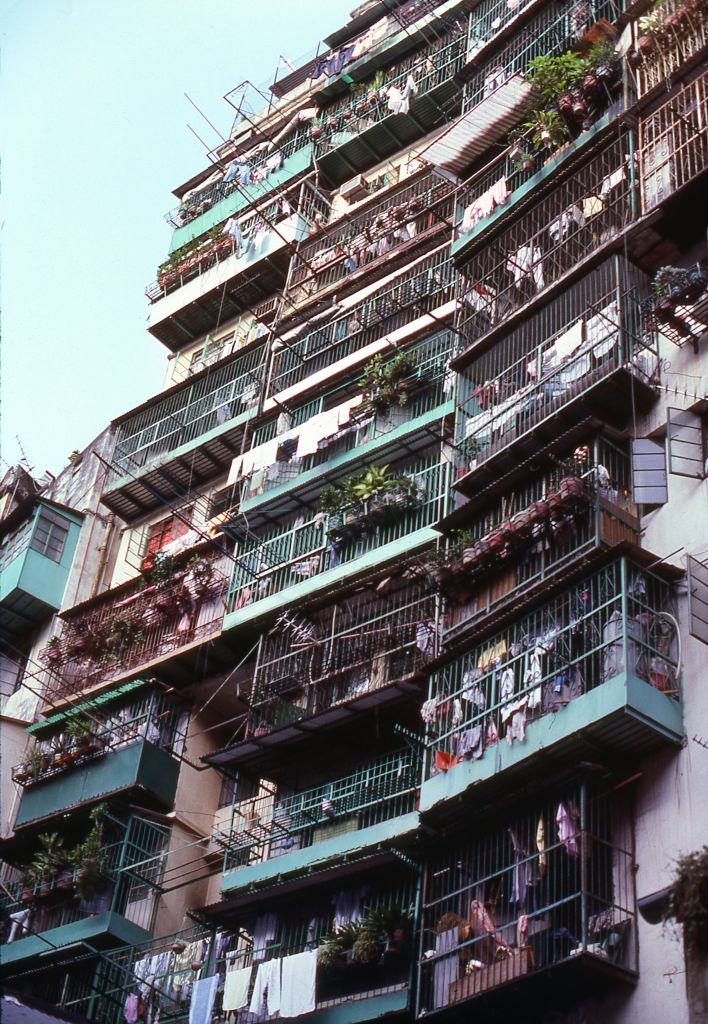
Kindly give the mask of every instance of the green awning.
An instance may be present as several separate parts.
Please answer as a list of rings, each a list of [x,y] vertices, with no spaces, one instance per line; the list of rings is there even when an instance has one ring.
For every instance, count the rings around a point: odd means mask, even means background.
[[[127,682],[116,688],[104,692],[92,698],[56,713],[45,719],[30,726],[26,730],[29,734],[38,735],[53,730],[58,725],[83,713],[92,711],[101,706],[115,701],[124,696],[148,685],[150,681],[142,679],[136,679]]]

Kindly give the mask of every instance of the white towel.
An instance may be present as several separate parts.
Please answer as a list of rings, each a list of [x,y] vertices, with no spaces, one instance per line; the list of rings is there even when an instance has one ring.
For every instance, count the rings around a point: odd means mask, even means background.
[[[315,1008],[315,1001],[317,950],[313,950],[285,957],[282,962],[281,999],[281,1016],[285,1018],[296,1017],[313,1012]]]
[[[222,1008],[224,1012],[239,1010],[246,1006],[248,999],[248,993],[252,967],[247,967],[228,971],[225,975]]]
[[[583,330],[584,322],[582,319],[578,321],[569,329],[556,339],[555,344],[555,353],[558,361],[562,361],[569,357],[582,344],[583,338]]]
[[[268,1014],[272,1016],[280,1011],[281,999],[281,959],[277,958],[259,964],[249,1008],[251,1014],[260,1017],[265,1003]]]
[[[212,1017],[212,1012],[219,979],[218,974],[210,977],[195,981],[192,990],[189,1014],[189,1024],[210,1024]]]

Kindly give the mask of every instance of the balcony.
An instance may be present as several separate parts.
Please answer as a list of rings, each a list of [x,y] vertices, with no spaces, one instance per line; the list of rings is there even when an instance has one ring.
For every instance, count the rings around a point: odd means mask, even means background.
[[[437,1019],[458,1019],[456,1012],[513,1018],[521,1001],[530,1020],[555,1009],[563,1009],[616,983],[633,984],[637,978],[638,961],[631,808],[620,791],[603,797],[587,781],[557,790],[556,795],[529,801],[523,811],[511,816],[508,812],[497,827],[478,829],[476,834],[435,855],[428,866],[426,891],[423,899],[420,974],[417,1013],[419,1020],[435,1011]]]
[[[40,881],[19,880],[5,888],[4,907],[8,914],[22,915],[15,925],[10,925],[0,949],[0,960],[4,973],[8,974],[28,960],[58,954],[68,947],[83,947],[89,950],[104,949],[130,943],[140,943],[149,938],[160,890],[159,877],[152,866],[146,869],[145,862],[158,857],[169,839],[169,831],[135,816],[124,820],[104,814],[99,835],[102,839],[100,860],[89,876],[86,860],[77,866],[67,866]],[[67,838],[67,845],[76,838],[74,831]]]
[[[405,350],[413,368],[400,391],[406,402],[376,409],[364,401],[355,407],[351,406],[354,384],[350,381],[336,389],[292,410],[292,427],[274,443],[277,424],[273,421],[254,431],[254,446],[247,455],[248,463],[255,465],[242,477],[240,509],[248,516],[251,527],[256,528],[264,519],[291,511],[295,502],[315,503],[325,481],[332,483],[359,466],[376,459],[387,462],[429,446],[432,434],[441,429],[441,421],[454,412],[453,381],[446,368],[455,336],[448,330],[433,335]],[[313,453],[298,455],[300,436],[310,438],[317,430],[318,421],[324,434]],[[292,440],[298,440],[298,448],[291,454]],[[364,397],[360,387],[357,395]],[[286,439],[290,445],[281,447]]]
[[[706,111],[708,107],[708,72],[684,86],[667,102],[646,117],[639,119],[639,169],[642,212],[650,213],[703,176],[708,165],[708,144],[706,140]]]
[[[71,568],[83,519],[83,515],[49,501],[40,501],[28,509],[23,505],[3,522],[3,535],[0,541],[0,626],[5,636],[11,638],[34,629],[39,622],[47,619],[60,608]]]
[[[78,606],[65,613],[65,626],[60,638],[51,642],[41,655],[49,670],[45,693],[47,699],[56,702],[69,699],[141,671],[169,658],[172,672],[180,675],[179,654],[184,660],[181,671],[189,674],[190,656],[206,639],[220,635],[230,566],[227,556],[202,551],[182,559],[167,578],[139,577]]]
[[[460,361],[468,361],[473,351],[490,344],[498,334],[507,332],[520,320],[529,316],[540,297],[559,290],[560,284],[581,273],[612,243],[632,221],[634,214],[635,185],[629,137],[624,133],[617,141],[607,144],[593,157],[506,228],[497,234],[472,256],[464,268],[461,283],[462,300],[458,312],[457,326],[467,346]]]
[[[103,799],[113,794],[135,794],[143,805],[148,802],[163,809],[170,809],[173,804],[180,764],[173,755],[181,750],[184,740],[184,730],[180,726],[183,709],[154,692],[138,698],[120,700],[106,710],[106,701],[86,702],[86,719],[76,711],[54,716],[62,721],[31,727],[39,740],[31,756],[35,758],[31,772],[23,763],[13,768],[13,780],[24,788],[14,825],[18,829]],[[84,738],[73,742],[61,731],[77,718],[87,726]]]
[[[243,242],[238,243],[220,233],[194,252],[193,243],[171,256],[170,269],[165,269],[156,283],[148,288],[147,293],[151,303],[147,330],[174,351],[185,345],[185,341],[205,334],[227,320],[249,309],[284,285],[291,253],[296,243],[306,238],[314,223],[315,215],[325,219],[330,206],[312,185],[304,181],[294,202],[296,212],[287,213],[281,199],[262,210],[246,215],[239,224]]]
[[[680,744],[682,735],[676,605],[670,584],[624,557],[599,570],[472,649],[432,677],[429,702],[423,709],[429,732],[430,763],[421,794],[421,811],[444,811],[446,802],[475,786],[475,793],[491,796],[520,778],[527,784],[539,770],[547,779],[557,767],[589,757],[596,761],[598,749],[633,758],[664,744]]]
[[[113,480],[102,498],[104,504],[126,521],[167,504],[212,479],[228,466],[241,446],[245,424],[257,414],[267,355],[266,345],[255,345],[218,368],[209,367],[118,420],[116,443],[112,460],[116,474],[125,474]]]
[[[446,228],[452,212],[452,184],[428,172],[413,181],[372,200],[365,208],[328,227],[323,237],[315,237],[301,243],[292,261],[286,292],[288,311],[304,306],[316,298],[320,301],[336,289],[338,296],[354,291],[377,273],[390,272],[392,262],[413,257],[421,249],[432,244]]]
[[[312,150],[309,125],[300,125],[282,145],[257,152],[258,147],[241,158],[247,166],[243,176],[249,179],[243,182],[239,173],[229,183],[223,180],[224,175],[197,188],[183,197],[180,206],[166,215],[166,220],[175,228],[170,247],[173,252],[243,210],[267,199],[270,194],[281,189],[311,168]]]
[[[444,636],[448,647],[472,629],[478,637],[482,631],[517,614],[554,580],[576,576],[617,548],[639,548],[640,526],[637,510],[629,498],[631,484],[628,457],[608,441],[600,438],[575,450],[581,457],[566,460],[553,470],[527,479],[498,499],[490,510],[474,517],[463,532],[464,540],[451,543],[445,563],[438,569],[439,585],[448,598]]]
[[[569,427],[592,415],[604,422],[624,425],[633,403],[644,410],[655,400],[659,373],[657,334],[643,329],[640,300],[647,287],[645,276],[621,257],[614,257],[569,289],[472,361],[462,375],[457,425],[458,449],[458,488],[470,496],[548,442],[559,438]],[[481,298],[473,288],[464,300],[468,304]]]
[[[681,79],[704,55],[708,40],[708,30],[704,9],[699,5],[682,4],[677,0],[664,0],[656,9],[651,30],[645,30],[636,25],[634,29],[636,47],[635,76],[638,95],[643,98]]]
[[[271,376],[263,411],[275,411],[277,402],[286,404],[308,389],[324,383],[346,369],[350,372],[380,352],[386,353],[424,331],[435,327],[453,312],[454,270],[446,247],[415,262],[409,270],[386,282],[368,297],[350,306],[344,312],[339,304],[316,317],[323,325],[315,328],[305,325],[284,336],[283,341],[274,343]]]
[[[437,633],[431,624],[435,621],[435,594],[422,582],[407,583],[397,575],[381,593],[367,588],[341,602],[302,615],[286,610],[277,621],[277,627],[262,636],[254,676],[250,711],[243,720],[236,743],[208,759],[215,764],[243,763],[262,772],[271,771],[283,751],[287,760],[291,746],[312,737],[314,733],[354,725],[360,712],[399,703],[412,693],[418,694],[417,676],[437,651]]]
[[[416,832],[419,821],[415,807],[420,781],[421,760],[407,748],[363,765],[352,773],[289,795],[274,794],[234,805],[231,828],[213,837],[225,850],[224,873],[220,888],[223,894],[276,884],[279,888],[307,884],[310,871],[321,872],[327,868],[394,842],[399,845]]]
[[[305,520],[293,517],[275,527],[237,543],[234,568],[228,599],[228,612],[223,624],[226,630],[273,612],[351,577],[385,564],[430,542],[436,535],[432,527],[442,513],[446,493],[447,467],[436,451],[408,466],[397,466],[395,471],[405,473],[414,489],[410,500],[402,501],[392,497],[390,503],[353,507],[340,517],[317,514]]]
[[[457,77],[465,66],[467,55],[467,26],[452,29],[439,39],[358,85],[357,90],[325,108],[313,131],[316,164],[330,185],[334,186],[386,159],[451,118],[459,110],[461,87]],[[390,89],[402,100],[402,106],[391,99]]]

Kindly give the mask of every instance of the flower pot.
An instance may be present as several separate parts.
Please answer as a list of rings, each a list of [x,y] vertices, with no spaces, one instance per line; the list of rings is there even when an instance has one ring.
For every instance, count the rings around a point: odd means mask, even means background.
[[[69,868],[59,872],[56,879],[56,888],[65,891],[72,890],[74,887],[74,882],[73,871]]]
[[[687,279],[685,289],[685,301],[688,303],[696,302],[702,295],[708,285],[708,276],[700,266],[693,266],[687,272]]]
[[[548,500],[542,499],[532,503],[529,507],[529,511],[531,515],[532,521],[535,521],[547,518],[550,510]]]
[[[595,71],[595,75],[599,84],[607,86],[611,85],[615,78],[615,71],[610,65],[598,65]]]
[[[599,85],[598,75],[593,72],[589,72],[583,79],[582,84],[583,96],[587,99],[592,99],[597,92]]]
[[[487,537],[488,554],[496,554],[505,546],[505,539],[501,529],[495,529]]]
[[[559,97],[557,104],[559,112],[563,114],[568,114],[572,113],[573,105],[573,95],[570,93],[566,93]]]
[[[29,903],[33,900],[34,896],[34,888],[30,885],[24,885],[21,890],[20,895],[20,901],[23,903]]]
[[[46,898],[50,894],[52,887],[50,880],[45,880],[41,882],[38,895],[41,897]]]
[[[533,519],[533,514],[532,512],[533,506],[529,506],[529,507],[518,512],[511,517],[511,522],[514,528],[517,533],[524,533],[531,526]]]
[[[675,317],[675,304],[669,296],[662,296],[655,305],[655,313],[657,320],[661,323],[671,323]]]
[[[652,54],[656,46],[656,42],[653,36],[645,36],[638,37],[636,44],[636,51],[640,57],[645,59]]]
[[[550,513],[552,514],[561,508],[564,502],[564,500],[559,491],[553,491],[548,494],[547,499]]]
[[[535,165],[533,158],[528,157],[523,159],[521,164],[523,172],[529,172],[533,170]]]
[[[465,568],[473,564],[477,561],[478,555],[476,545],[463,550],[461,558],[461,564]]]

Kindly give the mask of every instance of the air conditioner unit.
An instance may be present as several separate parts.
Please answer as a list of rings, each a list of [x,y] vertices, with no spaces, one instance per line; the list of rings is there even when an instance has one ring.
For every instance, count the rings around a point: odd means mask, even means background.
[[[348,202],[353,202],[366,197],[369,193],[369,189],[368,184],[362,175],[358,175],[357,177],[350,180],[341,185],[339,192],[341,197]]]

